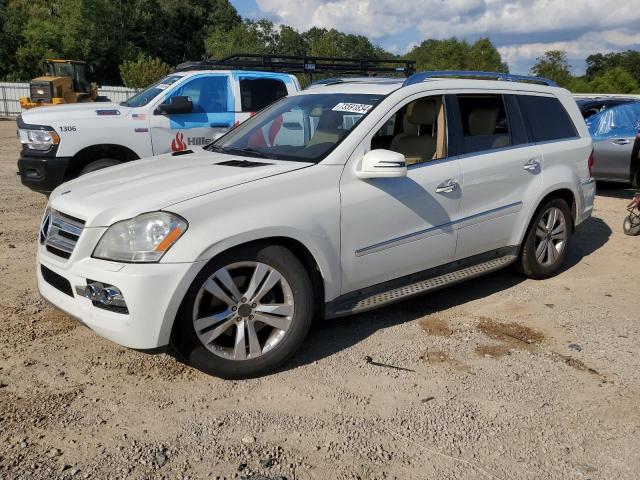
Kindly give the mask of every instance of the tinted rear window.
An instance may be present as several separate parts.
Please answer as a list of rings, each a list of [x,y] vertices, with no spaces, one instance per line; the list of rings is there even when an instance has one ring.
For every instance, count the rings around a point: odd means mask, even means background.
[[[577,132],[571,119],[566,111],[558,99],[553,97],[547,97],[523,95],[518,95],[518,101],[523,114],[529,126],[533,142],[540,142],[564,139],[577,137]]]

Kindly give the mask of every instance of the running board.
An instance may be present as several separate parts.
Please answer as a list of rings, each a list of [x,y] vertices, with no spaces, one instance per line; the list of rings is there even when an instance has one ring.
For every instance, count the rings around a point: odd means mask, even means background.
[[[348,295],[327,305],[326,318],[333,318],[363,312],[429,292],[498,270],[514,262],[517,258],[516,254],[512,253],[446,273],[437,274],[422,280],[386,290],[377,289],[376,293],[364,294],[360,292]]]

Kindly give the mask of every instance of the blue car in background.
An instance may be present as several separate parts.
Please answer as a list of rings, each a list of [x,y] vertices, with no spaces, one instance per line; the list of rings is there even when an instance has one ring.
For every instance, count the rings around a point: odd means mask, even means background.
[[[587,118],[586,122],[593,140],[594,153],[593,176],[596,180],[631,183],[636,187],[640,187],[640,102],[631,102],[609,108]]]

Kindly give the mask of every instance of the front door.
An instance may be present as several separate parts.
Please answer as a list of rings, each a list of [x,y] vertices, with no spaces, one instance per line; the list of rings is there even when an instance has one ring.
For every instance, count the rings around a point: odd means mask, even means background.
[[[162,103],[167,102],[169,98],[176,96],[188,96],[194,105],[191,113],[161,115],[153,114],[150,119],[152,142],[154,155],[206,145],[227,131],[233,126],[235,120],[234,101],[229,75],[225,74],[206,73],[191,77],[178,86],[162,99]]]
[[[416,95],[406,101],[379,123],[375,133],[365,138],[348,163],[341,179],[341,234],[342,292],[346,293],[450,262],[455,250],[457,233],[453,221],[458,215],[461,190],[461,169],[457,159],[447,156],[445,108],[441,96],[425,96]],[[356,177],[355,170],[364,153],[375,148],[392,150],[405,154],[409,170],[406,177],[362,180]]]

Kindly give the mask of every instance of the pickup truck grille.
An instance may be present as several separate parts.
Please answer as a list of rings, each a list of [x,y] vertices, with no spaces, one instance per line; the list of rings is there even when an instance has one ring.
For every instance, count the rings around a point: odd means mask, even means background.
[[[68,259],[74,251],[76,244],[84,227],[84,221],[66,215],[56,211],[52,210],[51,213],[49,230],[46,236],[45,243],[47,251],[62,258]]]

